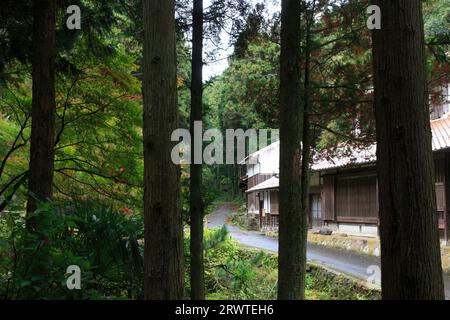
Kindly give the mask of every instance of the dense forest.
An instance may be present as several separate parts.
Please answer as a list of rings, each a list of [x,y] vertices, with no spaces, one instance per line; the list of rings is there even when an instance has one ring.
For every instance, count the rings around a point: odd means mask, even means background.
[[[213,300],[394,299],[440,300],[446,298],[439,234],[429,105],[438,105],[450,97],[442,94],[442,87],[450,87],[450,2],[446,0],[281,0],[277,1],[251,0],[73,0],[3,0],[0,15],[0,300],[52,299]],[[331,273],[307,260],[309,193],[313,161],[332,158],[338,151],[351,158],[355,149],[362,150],[377,143],[377,186],[381,256],[381,286],[374,289],[339,274]],[[246,130],[279,130],[279,223],[277,252],[247,247],[235,240],[227,226],[207,227],[224,205],[234,213],[224,224],[234,223],[246,214],[247,196],[240,186],[251,142],[247,141],[245,157],[239,157],[236,146],[221,146],[217,136]],[[173,133],[180,128],[190,133],[188,148]],[[223,64],[225,70],[209,75],[210,65]],[[174,162],[174,153],[189,161]],[[202,156],[208,152],[213,161],[203,161]]]

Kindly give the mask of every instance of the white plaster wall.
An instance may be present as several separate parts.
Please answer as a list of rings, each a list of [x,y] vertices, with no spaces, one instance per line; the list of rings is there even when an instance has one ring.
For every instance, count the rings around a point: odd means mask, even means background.
[[[279,144],[277,144],[276,147],[269,149],[261,154],[259,158],[260,168],[260,173],[267,174],[278,174],[279,172],[279,155],[280,157],[279,148]]]
[[[257,174],[279,174],[279,155],[280,157],[279,143],[275,143],[265,150],[261,152],[258,156],[257,163],[255,164],[247,165],[247,176],[249,177],[253,176]]]

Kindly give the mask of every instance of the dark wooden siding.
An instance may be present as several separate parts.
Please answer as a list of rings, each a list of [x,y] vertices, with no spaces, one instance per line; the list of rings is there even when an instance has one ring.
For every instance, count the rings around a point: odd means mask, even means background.
[[[278,191],[276,190],[272,190],[274,191],[270,191],[270,198],[271,214],[279,214],[279,208]]]
[[[372,166],[366,170],[356,170],[331,174],[322,176],[321,188],[322,200],[322,216],[325,221],[332,221],[354,223],[367,223],[374,224],[378,223],[378,193],[376,179],[376,172]],[[448,238],[450,231],[450,211],[445,200],[450,198],[450,153],[435,158],[435,170],[437,215],[439,219],[439,226]],[[313,193],[311,189],[309,193]]]
[[[438,183],[444,183],[445,181],[445,159],[436,159],[435,162],[435,182]]]
[[[445,209],[445,204],[446,206],[445,199],[445,159],[436,159],[435,162],[435,179],[436,201],[438,214],[439,216],[443,216]]]
[[[336,208],[336,217],[337,221],[348,222],[362,222],[373,223],[378,221],[376,176],[364,177],[359,177],[343,176],[337,178],[335,194]]]
[[[335,210],[334,203],[335,199],[334,194],[334,183],[335,181],[334,176],[324,176],[323,178],[322,201],[322,207],[324,220],[333,221],[335,220]]]
[[[443,183],[436,183],[436,198],[437,210],[438,212],[443,211],[441,212],[445,211],[445,184]]]
[[[256,193],[248,193],[247,196],[247,210],[250,211],[250,210],[255,211],[259,211],[258,197],[257,199]]]

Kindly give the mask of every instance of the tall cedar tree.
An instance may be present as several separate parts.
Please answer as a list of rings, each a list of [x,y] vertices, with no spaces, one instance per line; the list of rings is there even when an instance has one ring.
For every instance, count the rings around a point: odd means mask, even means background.
[[[176,42],[175,19],[175,0],[165,0],[163,1],[143,1],[144,47],[144,58],[143,65],[144,75],[143,86],[144,108],[144,210],[145,236],[144,263],[144,298],[153,300],[166,299],[181,299],[183,295],[183,236],[182,219],[180,207],[180,168],[171,161],[171,151],[173,147],[171,140],[171,134],[178,126],[177,101]]]
[[[205,296],[204,280],[203,245],[203,203],[201,191],[202,179],[202,167],[201,163],[196,163],[193,160],[190,169],[190,230],[191,276],[191,298],[194,300],[204,300]],[[192,50],[192,71],[191,94],[191,114],[190,118],[191,136],[195,137],[194,128],[194,122],[202,120],[202,78],[203,62],[202,58],[203,48],[203,0],[194,0],[193,5],[193,27]],[[202,148],[201,141],[199,146],[196,145],[197,141],[192,140],[192,151],[198,148]]]
[[[35,198],[43,200],[52,197],[52,192],[54,161],[55,121],[54,116],[56,107],[55,98],[55,64],[56,48],[55,44],[56,32],[56,0],[38,0],[34,2],[33,10],[32,59],[32,118],[31,139],[29,173],[29,189],[30,195],[27,206],[27,213],[29,214],[35,211],[37,205]],[[35,228],[36,220],[29,225]]]
[[[421,0],[406,0],[384,1],[376,0],[374,4],[380,6],[382,15],[381,30],[373,31],[373,47],[376,125],[378,150],[377,154],[379,182],[380,233],[381,243],[382,287],[383,299],[443,299],[444,295],[434,185],[434,166],[431,145],[431,137],[424,53],[424,31]]]
[[[309,172],[311,156],[311,148],[312,140],[310,115],[311,111],[311,88],[310,84],[311,80],[310,78],[311,64],[311,51],[312,26],[314,22],[314,15],[316,7],[316,0],[312,0],[309,8],[307,1],[302,1],[305,24],[305,36],[304,59],[304,82],[303,103],[304,107],[303,114],[304,124],[303,122],[302,161],[302,181],[301,179],[302,195],[303,215],[308,216],[309,212]],[[312,227],[312,217],[311,215],[309,222]]]
[[[281,45],[280,68],[280,202],[278,292],[278,299],[304,299],[305,287],[306,255],[307,216],[303,213],[301,180],[302,172],[302,150],[301,145],[303,133],[303,106],[300,100],[300,68],[299,64],[300,58],[300,0],[283,0],[281,15]]]

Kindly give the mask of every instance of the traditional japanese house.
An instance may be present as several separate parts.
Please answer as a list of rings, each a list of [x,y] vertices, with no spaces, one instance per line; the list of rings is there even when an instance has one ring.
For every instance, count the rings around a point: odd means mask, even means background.
[[[372,236],[377,236],[379,223],[378,210],[378,190],[376,166],[376,145],[358,148],[343,144],[332,156],[316,156],[311,168],[311,184],[309,194],[309,223],[311,228],[323,227],[349,234],[356,234]],[[241,185],[247,196],[248,213],[257,215],[261,229],[278,229],[278,193],[279,141],[269,146],[249,156],[246,160],[252,157],[257,163],[247,167],[246,175],[242,180],[246,182]],[[450,118],[448,110],[440,110],[431,122],[432,138],[432,147],[435,163],[435,180],[438,222],[441,239],[448,241],[450,229]]]
[[[258,193],[260,192],[251,192],[250,190],[278,174],[279,170],[279,141],[278,141],[250,155],[241,162],[241,164],[246,164],[246,174],[240,178],[240,189],[247,192],[247,207],[248,213],[259,214],[260,208],[265,208],[265,212],[270,212],[269,195],[264,202],[263,196]]]

